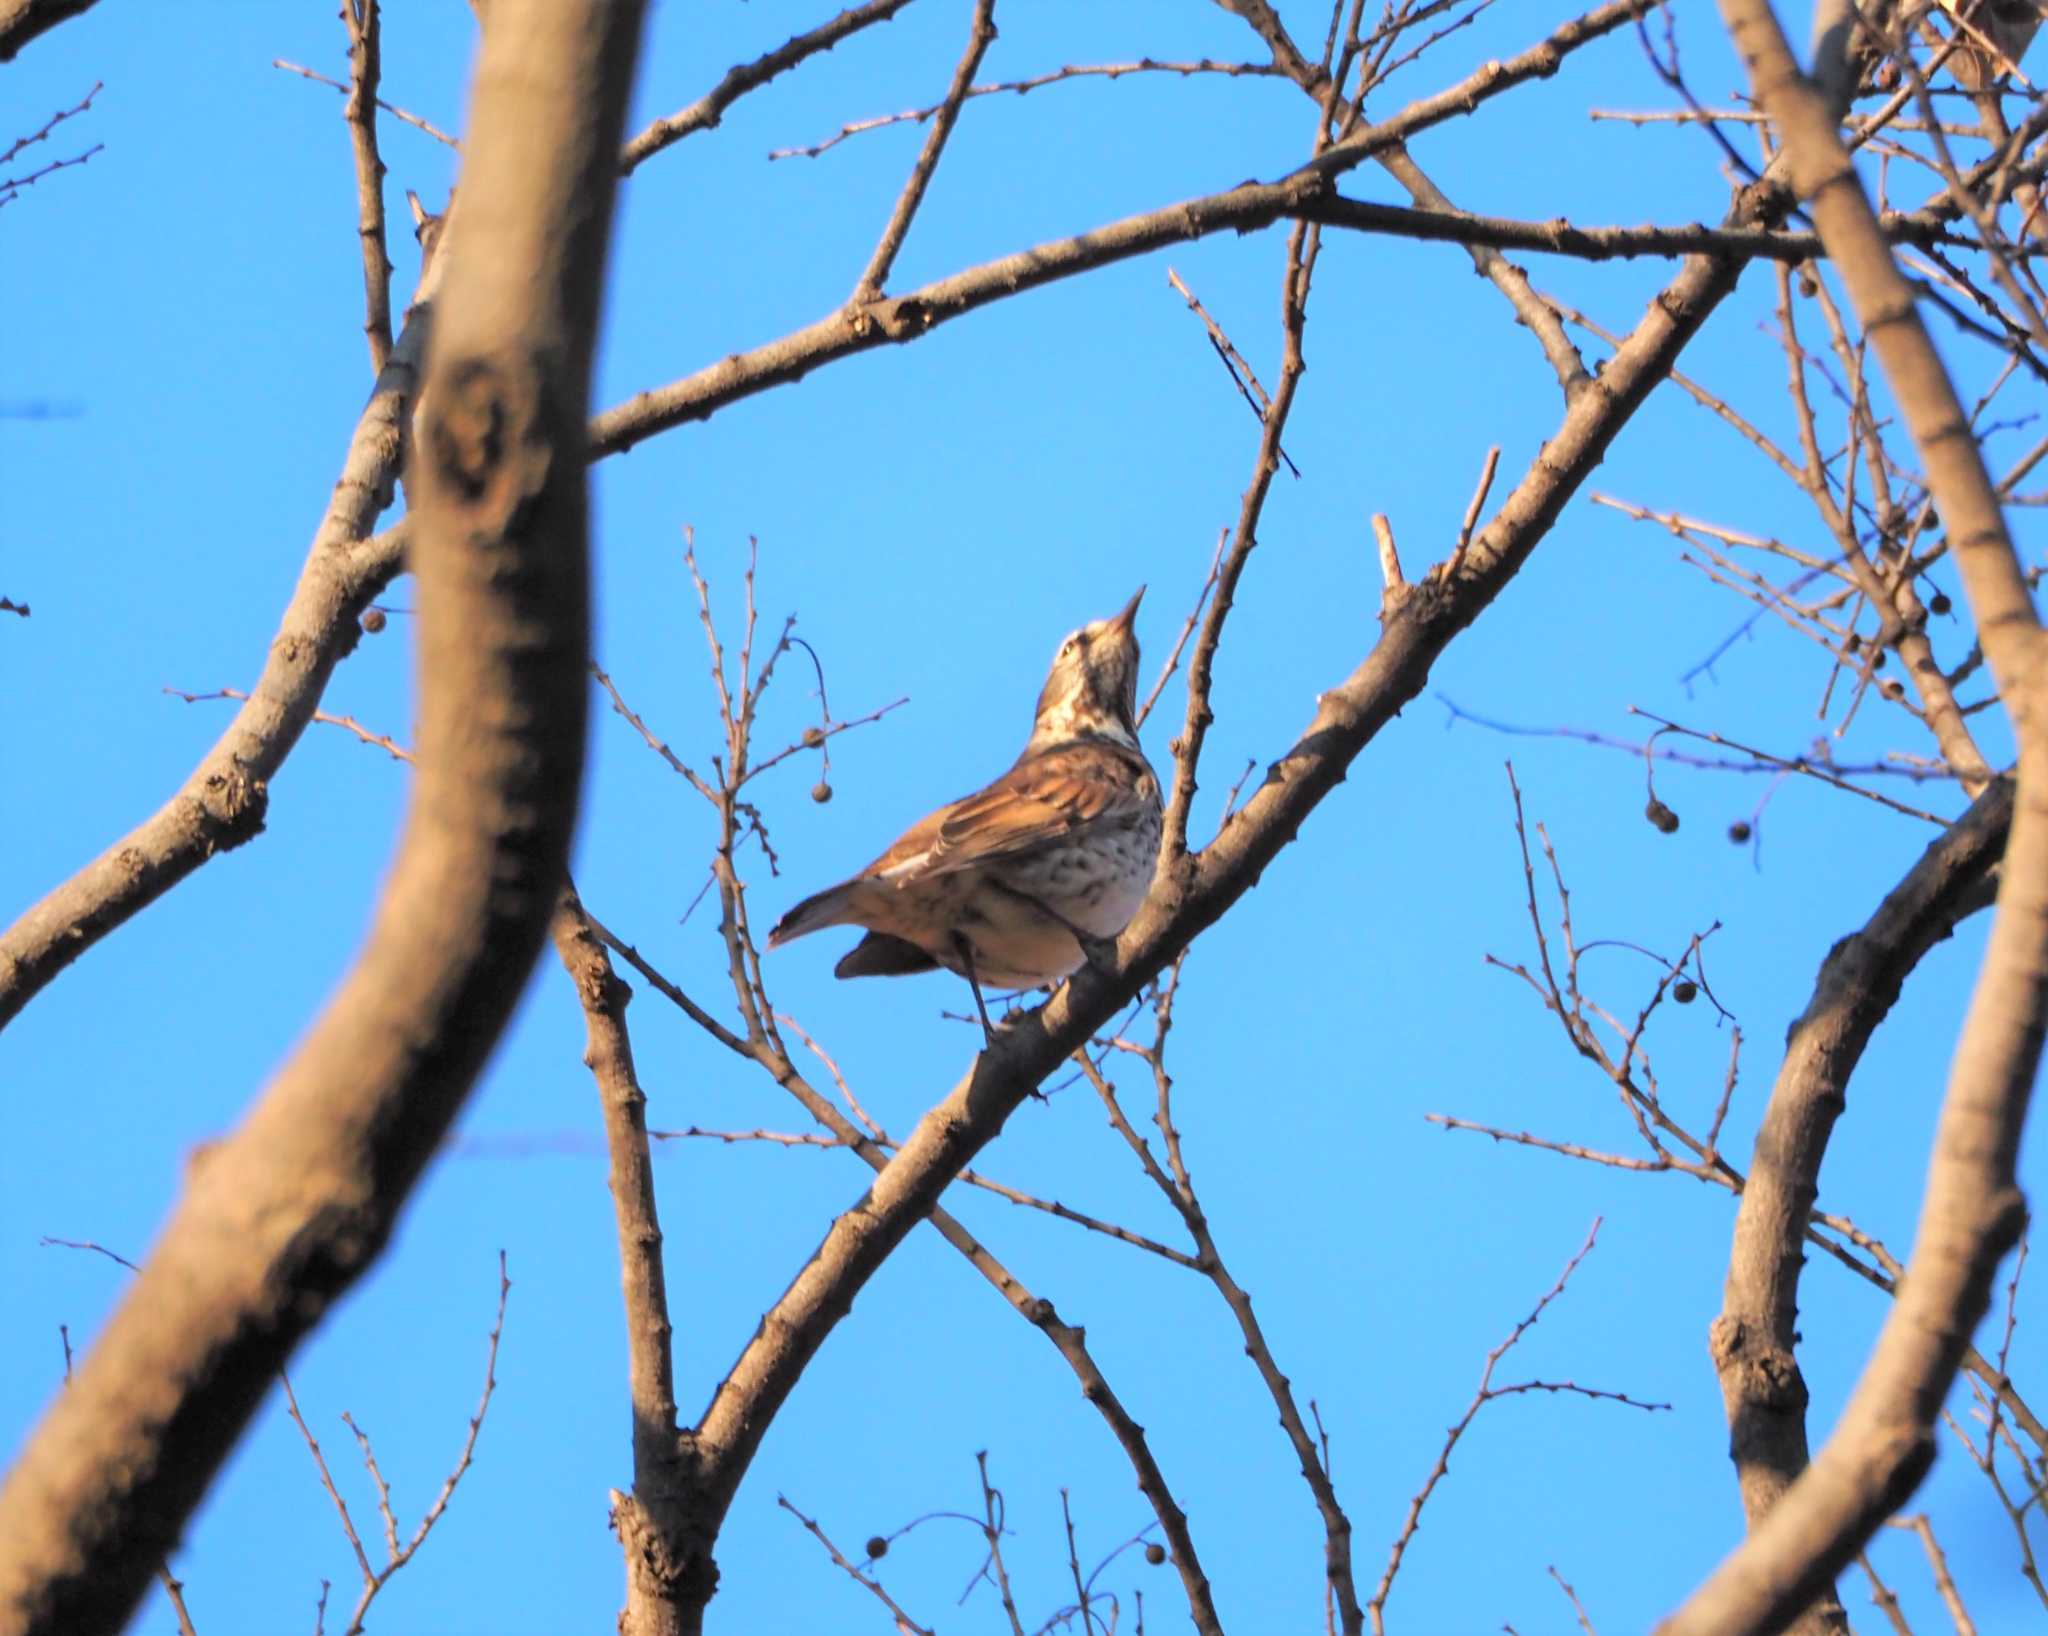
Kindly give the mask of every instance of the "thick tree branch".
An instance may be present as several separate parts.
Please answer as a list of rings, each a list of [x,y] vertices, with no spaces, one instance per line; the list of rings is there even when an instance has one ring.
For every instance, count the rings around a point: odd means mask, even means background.
[[[76,1376],[46,1415],[0,1494],[0,1630],[82,1636],[119,1629],[296,1343],[375,1258],[523,988],[561,885],[582,768],[587,625],[584,417],[620,135],[642,16],[639,0],[495,0],[476,75],[472,134],[412,476],[421,658],[420,769],[405,834],[366,948],[338,995],[236,1133],[200,1158],[168,1228]]]
[[[403,523],[366,549],[360,541],[389,498],[409,412],[417,308],[375,393],[253,698],[178,793],[160,812],[27,911],[0,939],[0,1029],[64,967],[210,858],[259,832],[269,783],[316,709],[326,678],[356,642],[355,617],[396,570]],[[855,353],[921,336],[939,324],[1023,290],[1225,227],[1245,231],[1269,223],[1328,185],[1328,178],[1424,128],[1470,112],[1501,91],[1556,73],[1567,54],[1635,19],[1655,0],[1610,0],[1505,62],[1489,62],[1454,85],[1335,145],[1279,185],[1243,187],[1112,224],[1097,232],[1008,256],[898,297],[847,310],[599,415],[591,423],[590,457],[600,458]],[[764,74],[738,86],[718,107],[771,76]],[[858,8],[844,16],[881,20],[878,8]],[[826,32],[793,40],[785,52]]]
[[[645,1117],[646,1097],[638,1082],[624,1014],[633,990],[619,978],[572,888],[566,888],[550,929],[557,955],[573,983],[586,1020],[586,1061],[597,1083],[606,1140],[620,1257],[628,1348],[628,1385],[633,1424],[633,1492],[613,1495],[612,1518],[626,1561],[626,1603],[618,1622],[619,1636],[679,1636],[685,1627],[668,1540],[688,1525],[679,1510],[681,1455],[673,1381],[672,1332],[662,1256],[663,1245]]]
[[[1328,82],[1328,72],[1306,60],[1295,44],[1278,15],[1265,0],[1216,0],[1221,8],[1242,18],[1268,46],[1276,69],[1312,93]]]
[[[1818,234],[1785,229],[1710,227],[1699,224],[1578,227],[1560,218],[1546,222],[1482,216],[1449,208],[1415,208],[1328,195],[1301,204],[1287,213],[1325,225],[1420,240],[1546,253],[1594,261],[1652,256],[1673,258],[1702,254],[1796,262],[1814,259],[1825,253]],[[1910,213],[1887,211],[1879,222],[1889,242],[1928,245],[1957,243],[1944,214],[1923,210]]]
[[[895,296],[848,306],[766,345],[728,357],[675,383],[640,394],[596,417],[592,431],[593,455],[620,453],[658,433],[707,416],[735,401],[796,380],[830,361],[892,343],[916,340],[938,326],[993,302],[1101,267],[1223,230],[1246,232],[1269,224],[1328,192],[1337,176],[1427,128],[1467,114],[1506,90],[1556,73],[1569,53],[1635,20],[1655,0],[1609,0],[1508,60],[1488,62],[1462,80],[1338,141],[1274,184],[1250,183],[1102,225],[1083,234],[1038,245]]]
[[[21,49],[40,35],[62,23],[91,9],[97,0],[0,0],[0,64],[12,61]]]
[[[414,308],[357,424],[343,468],[250,698],[173,797],[160,810],[27,911],[0,936],[0,1029],[78,956],[215,856],[261,833],[271,780],[311,720],[330,674],[359,640],[358,618],[402,566],[396,531],[373,551],[363,537],[387,504],[404,455],[442,262],[429,261]]]
[[[1074,1374],[1085,1398],[1103,1418],[1131,1464],[1139,1485],[1158,1518],[1189,1601],[1192,1623],[1205,1636],[1220,1636],[1220,1623],[1185,1513],[1176,1501],[1138,1422],[1122,1404],[1087,1348],[1083,1328],[1061,1321],[1052,1303],[1032,1293],[948,1211],[934,1207],[930,1224],[1012,1307],[1050,1341]],[[641,1552],[661,1577],[672,1606],[684,1610],[683,1636],[694,1636],[719,1577],[712,1555],[736,1482],[719,1453],[693,1431],[683,1438],[690,1488],[657,1515],[646,1508],[621,1512],[635,1526],[626,1548]],[[891,1154],[806,1081],[775,1039],[763,1032],[744,1039],[713,1019],[641,956],[585,914],[585,921],[597,939],[627,960],[653,987],[728,1050],[762,1067],[841,1145],[879,1173],[887,1168]],[[644,1527],[658,1520],[660,1532]]]
[[[1837,267],[1923,460],[1932,499],[1946,525],[1986,656],[2020,745],[2015,812],[1985,961],[1952,1065],[1911,1264],[1868,1364],[1832,1438],[1726,1562],[1662,1629],[1732,1636],[1780,1628],[1822,1593],[1880,1522],[1916,1488],[1934,1455],[1934,1422],[1988,1298],[1998,1262],[2018,1237],[2026,1214],[2013,1169],[2048,1017],[2048,651],[1970,421],[1915,311],[1912,289],[1893,263],[1823,94],[1801,74],[1767,0],[1722,0],[1722,11],[1762,106],[1777,124],[1794,180]]]
[[[865,1282],[1025,1097],[1257,881],[1368,742],[1420,691],[1438,654],[1511,580],[1620,431],[1735,281],[1740,264],[1696,258],[1662,291],[1595,382],[1569,407],[1562,424],[1470,547],[1456,575],[1433,572],[1388,610],[1378,643],[1355,672],[1321,696],[1309,726],[1214,842],[1162,871],[1145,906],[1119,940],[1114,972],[1083,969],[1042,1007],[1021,1017],[912,1131],[858,1204],[836,1221],[721,1384],[698,1427],[707,1498],[723,1512],[780,1406]],[[1766,186],[1745,195],[1735,225],[1773,221],[1786,199]]]
[[[1741,1191],[1722,1312],[1713,1325],[1710,1344],[1730,1426],[1730,1449],[1747,1519],[1754,1528],[1807,1465],[1806,1388],[1795,1357],[1798,1288],[1825,1149],[1864,1049],[1920,959],[1964,918],[1989,904],[2012,818],[2013,786],[2001,779],[1926,850],[1865,926],[1836,944],[1821,967],[1810,1004],[1789,1030],[1786,1053],[1758,1130],[1751,1167]],[[1819,1629],[1847,1629],[1839,1604],[1827,1598],[1820,1609]]]

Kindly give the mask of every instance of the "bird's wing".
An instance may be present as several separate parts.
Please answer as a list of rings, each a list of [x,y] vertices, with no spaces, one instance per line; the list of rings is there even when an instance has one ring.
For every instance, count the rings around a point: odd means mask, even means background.
[[[1110,744],[1068,745],[1025,758],[985,789],[937,811],[900,838],[866,873],[900,883],[950,873],[991,860],[1012,857],[1094,827],[1140,821],[1158,806],[1158,785],[1143,758]]]

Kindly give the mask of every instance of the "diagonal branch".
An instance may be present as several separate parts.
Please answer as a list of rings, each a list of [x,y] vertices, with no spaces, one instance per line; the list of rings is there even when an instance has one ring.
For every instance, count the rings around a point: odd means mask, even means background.
[[[1916,1488],[1934,1456],[1934,1420],[1988,1299],[1998,1262],[2017,1239],[2027,1214],[2013,1170],[2048,1016],[2048,649],[1969,420],[1915,310],[1912,290],[1892,260],[1822,93],[1801,75],[1768,0],[1722,0],[1722,12],[1761,104],[1777,125],[1792,173],[1875,349],[1925,466],[1930,494],[1948,531],[1990,667],[2013,721],[2020,749],[2014,817],[1989,945],[1952,1065],[1910,1269],[1869,1361],[1830,1441],[1729,1558],[1662,1628],[1730,1636],[1779,1628],[1822,1594],[1880,1522]]]
[[[1283,362],[1273,395],[1263,406],[1261,435],[1227,553],[1221,558],[1213,594],[1188,661],[1187,705],[1180,734],[1171,743],[1175,771],[1164,809],[1159,867],[1163,871],[1177,867],[1188,851],[1188,831],[1200,759],[1214,717],[1212,703],[1214,662],[1244,569],[1258,542],[1258,526],[1283,453],[1282,440],[1305,366],[1302,343],[1310,281],[1320,248],[1319,229],[1298,222],[1288,237],[1282,287]]]
[[[359,615],[402,566],[398,532],[367,543],[363,536],[389,502],[405,448],[443,260],[429,261],[414,307],[355,429],[342,470],[251,696],[169,802],[0,933],[0,1029],[79,955],[217,855],[261,833],[270,782],[310,721],[332,670],[356,646]]]
[[[1023,1100],[1257,881],[1376,734],[1421,690],[1439,653],[1511,580],[1622,429],[1737,279],[1737,265],[1698,258],[1660,293],[1589,391],[1580,392],[1549,442],[1471,545],[1458,575],[1431,574],[1388,610],[1377,645],[1351,675],[1321,695],[1306,730],[1210,846],[1161,873],[1147,902],[1120,938],[1113,970],[1083,969],[1042,1007],[1022,1015],[916,1126],[858,1204],[836,1221],[724,1379],[698,1425],[707,1498],[723,1513],[782,1402],[868,1279]],[[1748,190],[1734,224],[1772,223],[1788,201],[1769,185]]]
[[[1242,18],[1269,47],[1275,69],[1313,93],[1328,81],[1328,72],[1305,60],[1278,15],[1265,0],[1216,0],[1221,8]]]
[[[64,22],[91,9],[96,0],[0,0],[0,64],[12,61],[21,49],[42,34]]]
[[[716,127],[731,104],[816,54],[832,49],[840,41],[874,24],[892,19],[910,0],[871,0],[848,9],[758,58],[728,70],[715,87],[684,110],[652,122],[623,146],[619,172],[627,176],[650,156],[700,130]]]
[[[1008,1303],[1054,1345],[1076,1377],[1085,1398],[1103,1418],[1123,1450],[1169,1542],[1197,1630],[1211,1636],[1221,1632],[1211,1592],[1183,1510],[1175,1500],[1141,1427],[1124,1407],[1086,1347],[1085,1330],[1060,1319],[1052,1303],[1033,1294],[949,1212],[939,1206],[930,1212],[931,1224]],[[701,1427],[683,1438],[689,1487],[659,1518],[668,1531],[635,1533],[634,1544],[673,1588],[676,1602],[701,1612],[718,1582],[711,1554],[741,1472],[732,1470],[723,1450],[704,1443]],[[764,1034],[744,1039],[712,1018],[643,957],[584,912],[584,919],[597,939],[627,961],[658,992],[728,1050],[758,1064],[787,1089],[832,1136],[818,1139],[846,1148],[879,1173],[887,1168],[890,1156],[883,1144],[870,1138],[804,1079],[775,1041]],[[633,1516],[636,1523],[658,1520],[645,1508]]]
[[[1208,58],[1169,60],[1144,57],[1113,62],[1068,65],[1018,79],[972,85],[966,93],[967,100],[1004,95],[1024,96],[1043,87],[1092,79],[1114,80],[1137,74],[1170,74],[1184,78],[1211,74],[1234,78],[1275,76],[1279,72],[1271,64],[1228,62]],[[943,102],[847,121],[834,134],[807,145],[772,149],[767,156],[771,161],[817,158],[856,136],[909,123],[925,123],[945,107]]]
[[[868,263],[855,286],[849,305],[858,306],[879,298],[973,84],[973,78],[996,34],[993,18],[994,0],[976,0],[970,31],[970,37],[945,96],[936,113],[923,146]]]
[[[981,307],[1082,273],[1220,231],[1246,232],[1265,226],[1329,191],[1337,176],[1429,127],[1473,113],[1486,102],[1520,85],[1555,74],[1567,55],[1636,20],[1656,0],[1607,0],[1511,58],[1488,62],[1459,81],[1337,141],[1278,182],[1245,184],[1101,225],[1083,234],[1036,245],[896,296],[832,314],[765,345],[727,357],[689,377],[643,393],[597,416],[592,429],[593,457],[620,453],[665,430],[706,417],[734,402],[797,379],[828,362],[893,343],[912,341]]]
[[[1515,313],[1517,322],[1532,332],[1555,373],[1567,403],[1591,381],[1582,358],[1565,332],[1560,317],[1534,290],[1526,273],[1500,253],[1496,246],[1463,240],[1476,271],[1495,285]],[[1405,147],[1397,147],[1380,154],[1378,163],[1410,193],[1418,208],[1404,214],[1421,219],[1436,217],[1453,220],[1463,215],[1409,155]],[[1705,252],[1709,247],[1703,243],[1693,248]]]
[[[1846,1106],[1847,1085],[1873,1033],[1920,959],[1965,917],[1988,904],[2012,819],[2013,786],[2001,779],[1927,849],[1864,927],[1834,946],[1822,966],[1810,1004],[1789,1031],[1786,1053],[1758,1130],[1750,1172],[1741,1191],[1722,1312],[1712,1327],[1710,1344],[1730,1426],[1730,1444],[1746,1516],[1754,1528],[1807,1465],[1806,1388],[1795,1357],[1798,1288],[1821,1163],[1834,1123]],[[1843,1629],[1837,1605],[1830,1628]]]
[[[586,477],[582,443],[619,141],[643,9],[631,0],[496,0],[474,80],[474,132],[463,181],[470,219],[457,224],[411,478],[420,615],[420,767],[406,829],[366,947],[335,999],[235,1133],[200,1159],[166,1230],[70,1386],[50,1408],[0,1491],[0,1625],[33,1636],[90,1636],[119,1629],[296,1344],[375,1259],[519,998],[563,878],[583,763],[587,646]]]

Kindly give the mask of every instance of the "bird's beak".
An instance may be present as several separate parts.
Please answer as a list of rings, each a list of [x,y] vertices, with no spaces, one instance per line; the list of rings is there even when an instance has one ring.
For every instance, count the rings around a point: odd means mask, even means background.
[[[1141,601],[1145,593],[1146,587],[1141,585],[1126,605],[1114,618],[1110,623],[1128,634],[1133,629],[1136,615]]]

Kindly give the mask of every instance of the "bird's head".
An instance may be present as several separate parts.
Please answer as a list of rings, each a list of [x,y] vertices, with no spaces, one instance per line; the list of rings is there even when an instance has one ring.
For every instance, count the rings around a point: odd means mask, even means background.
[[[1056,652],[1038,703],[1031,744],[1035,748],[1085,737],[1104,738],[1134,749],[1138,746],[1135,715],[1140,650],[1134,629],[1137,610],[1145,590],[1142,586],[1118,614],[1083,626],[1066,637]]]

